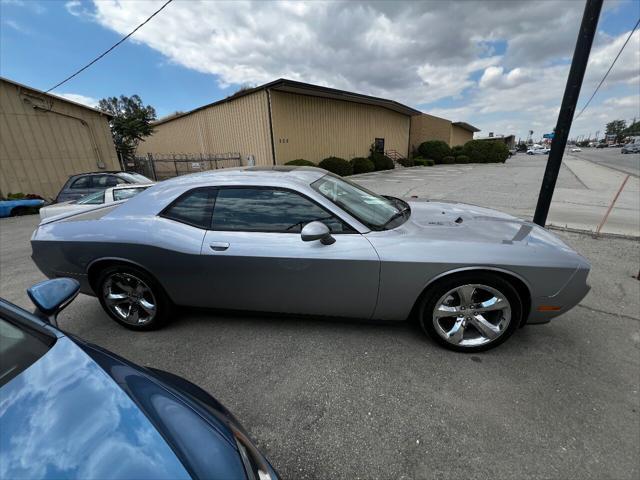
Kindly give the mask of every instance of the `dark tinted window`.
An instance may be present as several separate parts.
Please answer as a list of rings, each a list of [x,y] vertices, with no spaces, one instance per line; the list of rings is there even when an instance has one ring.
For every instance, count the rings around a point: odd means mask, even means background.
[[[211,191],[207,189],[199,189],[188,192],[179,198],[163,212],[162,216],[174,220],[201,228],[209,229],[211,221],[212,207],[213,200]]]
[[[215,204],[213,226],[215,230],[286,232],[294,233],[299,232],[305,224],[315,220],[322,221],[335,233],[347,231],[342,222],[314,203],[300,195],[286,190],[250,188],[230,188],[219,190]]]
[[[34,363],[47,352],[49,347],[42,341],[25,330],[19,328],[0,317],[0,386],[4,385]]]
[[[107,188],[115,186],[119,183],[125,183],[123,182],[119,182],[117,177],[110,175],[101,175],[93,177],[93,188]]]
[[[85,189],[92,188],[92,177],[90,176],[85,176],[77,179],[73,182],[70,188],[75,189]]]

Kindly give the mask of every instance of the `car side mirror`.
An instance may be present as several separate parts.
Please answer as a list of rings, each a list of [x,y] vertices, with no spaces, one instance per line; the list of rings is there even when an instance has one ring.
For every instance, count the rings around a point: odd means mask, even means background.
[[[302,241],[308,242],[318,240],[324,245],[330,245],[336,242],[334,238],[333,238],[329,229],[324,223],[317,221],[312,221],[307,224],[303,227],[301,231],[301,235]]]
[[[30,287],[27,291],[29,297],[36,307],[34,314],[43,320],[57,327],[57,316],[78,294],[81,286],[77,280],[69,278],[58,278],[38,283]]]

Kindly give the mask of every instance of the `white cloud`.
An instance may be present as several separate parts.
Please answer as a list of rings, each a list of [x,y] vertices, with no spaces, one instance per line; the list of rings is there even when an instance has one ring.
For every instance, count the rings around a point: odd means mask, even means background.
[[[99,100],[92,97],[79,94],[69,93],[56,93],[55,95],[77,103],[79,103],[94,108],[98,106]]]
[[[5,19],[2,23],[16,31],[17,31],[23,34],[29,35],[33,32],[30,29],[24,26],[20,23],[14,20],[10,19]]]
[[[539,8],[523,2],[481,1],[467,2],[302,2],[220,1],[195,0],[188,2],[174,2],[132,37],[132,41],[142,43],[163,54],[170,62],[201,72],[215,75],[220,86],[259,84],[283,77],[389,98],[415,106],[450,98],[463,106],[452,109],[426,108],[432,113],[476,124],[486,132],[504,128],[521,135],[531,128],[550,131],[555,123],[581,18],[584,3],[571,0],[548,0]],[[84,5],[72,0],[66,3],[70,13],[84,15],[121,34],[127,34],[161,5],[163,1],[94,1],[94,12],[81,11]],[[632,88],[640,82],[640,32],[636,32],[599,95],[607,95],[611,88],[620,85]],[[625,34],[615,37],[600,34],[596,40],[582,92],[592,91],[624,40]],[[601,104],[595,101],[580,119],[579,126],[600,123],[596,114]],[[619,4],[606,2],[605,9],[620,8]]]

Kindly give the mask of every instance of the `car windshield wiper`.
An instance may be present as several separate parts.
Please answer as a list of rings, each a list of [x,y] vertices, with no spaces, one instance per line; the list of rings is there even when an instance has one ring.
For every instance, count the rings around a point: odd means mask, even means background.
[[[404,216],[407,212],[410,212],[410,208],[408,205],[402,209],[391,216],[380,228],[384,228],[393,221]]]

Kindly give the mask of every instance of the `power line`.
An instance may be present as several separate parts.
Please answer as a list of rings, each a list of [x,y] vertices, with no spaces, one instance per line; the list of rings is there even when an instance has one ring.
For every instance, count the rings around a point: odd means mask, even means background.
[[[45,93],[48,93],[62,85],[76,76],[88,68],[116,48],[134,34],[142,27],[150,21],[154,17],[159,13],[169,4],[174,0],[167,0],[164,4],[144,21],[128,34],[120,40],[89,63],[72,74],[57,84],[45,91]]]
[[[589,99],[583,107],[581,111],[575,116],[574,121],[582,114],[595,96],[599,89],[602,85],[615,64],[617,60],[626,46],[630,40],[633,34],[638,27],[640,23],[640,19],[639,18],[634,27],[627,38],[605,74]]]

